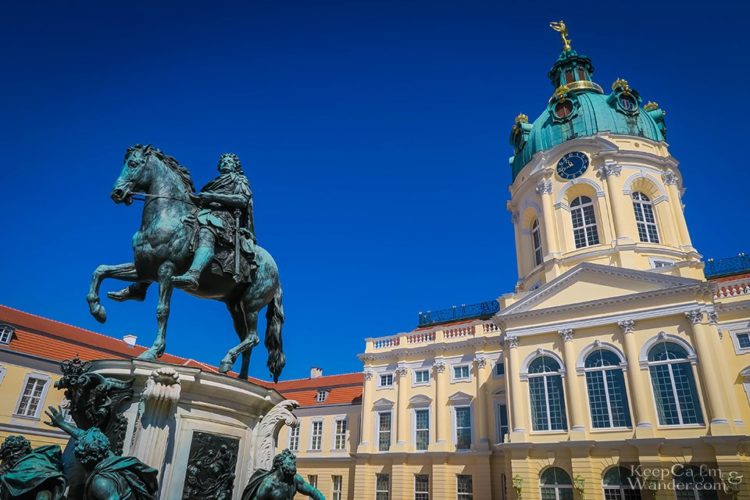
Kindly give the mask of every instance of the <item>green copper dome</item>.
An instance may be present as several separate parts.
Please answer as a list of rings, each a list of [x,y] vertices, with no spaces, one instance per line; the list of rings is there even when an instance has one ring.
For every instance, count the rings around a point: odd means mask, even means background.
[[[590,79],[593,69],[590,59],[569,48],[564,50],[550,71],[548,76],[556,89],[545,110],[532,124],[525,115],[519,115],[511,132],[510,142],[514,149],[514,155],[510,159],[513,180],[537,152],[547,150],[574,138],[591,136],[601,132],[640,137],[656,141],[664,141],[666,136],[664,120],[665,112],[651,102],[642,107],[640,95],[623,80],[618,80],[613,84],[611,93],[605,95],[600,87]]]

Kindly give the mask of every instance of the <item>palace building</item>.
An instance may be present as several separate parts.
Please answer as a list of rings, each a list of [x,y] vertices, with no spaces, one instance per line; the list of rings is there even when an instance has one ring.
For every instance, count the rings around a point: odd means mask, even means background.
[[[548,73],[553,92],[541,114],[533,121],[519,114],[510,132],[512,181],[507,207],[512,216],[517,256],[518,281],[513,291],[488,304],[420,316],[420,327],[406,333],[366,340],[360,441],[352,456],[356,463],[354,493],[356,499],[635,499],[647,497],[670,499],[750,498],[750,439],[747,434],[750,415],[750,260],[743,255],[727,261],[705,263],[692,243],[682,204],[683,175],[666,142],[665,112],[654,101],[643,105],[641,95],[621,78],[606,91],[594,81],[592,60],[574,51],[564,36],[564,49]]]

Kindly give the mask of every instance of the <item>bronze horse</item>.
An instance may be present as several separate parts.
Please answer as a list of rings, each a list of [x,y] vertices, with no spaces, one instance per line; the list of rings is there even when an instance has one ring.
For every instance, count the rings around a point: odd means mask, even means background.
[[[172,277],[185,272],[192,262],[192,240],[196,233],[185,221],[198,210],[194,188],[189,172],[172,157],[151,146],[137,145],[127,150],[122,171],[115,183],[111,195],[114,202],[129,205],[137,193],[144,193],[145,198],[140,229],[133,236],[134,262],[115,265],[99,265],[94,272],[87,299],[91,314],[100,322],[106,321],[106,312],[100,302],[99,288],[103,279],[112,278],[135,283],[120,291],[107,293],[114,300],[143,300],[149,285],[155,281],[160,287],[156,314],[158,326],[156,339],[151,347],[140,355],[139,359],[154,360],[165,352],[167,324],[170,312],[170,301],[173,290]],[[251,282],[237,282],[231,274],[214,272],[209,267],[201,275],[198,289],[185,291],[198,297],[218,300],[225,303],[232,317],[240,343],[228,351],[220,363],[220,373],[226,373],[231,369],[238,355],[243,354],[239,378],[247,378],[251,351],[258,344],[257,323],[259,311],[267,305],[265,344],[268,351],[267,366],[276,382],[285,364],[281,334],[284,315],[277,265],[271,255],[260,246],[255,246],[256,271]]]

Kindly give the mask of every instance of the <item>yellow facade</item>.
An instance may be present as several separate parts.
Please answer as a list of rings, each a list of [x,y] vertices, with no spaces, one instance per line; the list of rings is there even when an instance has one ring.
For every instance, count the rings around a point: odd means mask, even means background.
[[[63,391],[56,390],[53,386],[60,376],[56,369],[56,364],[17,355],[7,351],[0,351],[0,443],[9,435],[21,434],[29,439],[34,447],[55,444],[65,446],[68,436],[44,424],[45,417],[44,410],[49,406],[60,406],[64,401]]]

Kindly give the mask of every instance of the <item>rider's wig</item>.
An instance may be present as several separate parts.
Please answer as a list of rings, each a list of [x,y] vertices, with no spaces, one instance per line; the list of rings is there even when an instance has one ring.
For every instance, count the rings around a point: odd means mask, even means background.
[[[220,156],[219,161],[219,166],[224,159],[230,159],[235,166],[235,171],[238,173],[243,174],[241,163],[239,158],[237,154],[231,153],[225,153]]]

